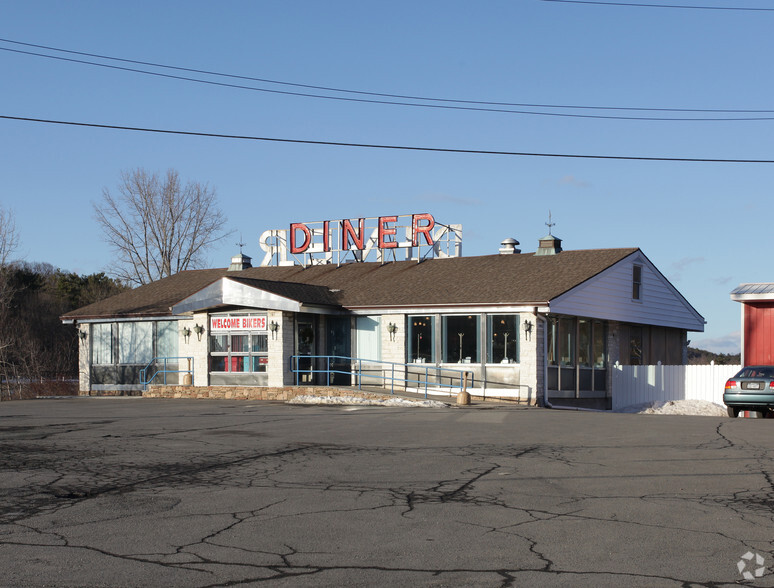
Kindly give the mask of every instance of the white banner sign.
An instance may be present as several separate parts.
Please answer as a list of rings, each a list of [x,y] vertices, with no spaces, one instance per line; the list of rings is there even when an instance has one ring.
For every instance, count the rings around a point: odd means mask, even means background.
[[[248,316],[222,317],[212,316],[210,319],[210,331],[254,330],[267,330],[267,316]]]

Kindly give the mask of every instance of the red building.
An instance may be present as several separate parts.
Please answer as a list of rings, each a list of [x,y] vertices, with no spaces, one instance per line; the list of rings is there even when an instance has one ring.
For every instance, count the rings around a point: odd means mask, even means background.
[[[774,283],[748,283],[741,285],[732,291],[731,299],[740,302],[742,306],[742,365],[774,365]]]

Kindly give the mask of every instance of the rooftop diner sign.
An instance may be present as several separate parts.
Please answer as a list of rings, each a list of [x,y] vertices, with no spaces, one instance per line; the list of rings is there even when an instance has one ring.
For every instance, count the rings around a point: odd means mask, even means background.
[[[288,230],[267,230],[260,236],[260,245],[265,254],[260,266],[316,265],[371,261],[385,262],[403,260],[418,260],[433,257],[461,257],[462,237],[462,225],[444,225],[437,222],[430,213],[416,214],[291,223]]]

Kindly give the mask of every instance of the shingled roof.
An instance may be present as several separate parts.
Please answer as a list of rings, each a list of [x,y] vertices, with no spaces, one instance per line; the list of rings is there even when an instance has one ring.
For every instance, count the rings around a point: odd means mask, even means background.
[[[434,259],[419,262],[413,261],[350,263],[339,266],[334,265],[270,267],[255,267],[236,272],[219,269],[186,271],[73,311],[63,316],[63,320],[152,316],[170,316],[172,306],[219,279],[225,277],[305,303],[350,308],[495,304],[527,305],[544,304],[575,287],[636,252],[637,248],[564,251],[555,255],[537,256],[532,253]]]

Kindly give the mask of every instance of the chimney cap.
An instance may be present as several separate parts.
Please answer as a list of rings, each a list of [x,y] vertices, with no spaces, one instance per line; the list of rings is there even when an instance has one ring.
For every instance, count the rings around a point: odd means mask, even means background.
[[[500,246],[499,253],[504,255],[509,254],[521,253],[521,251],[515,247],[520,244],[516,239],[512,238],[507,238],[502,241]]]

